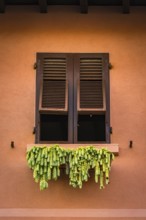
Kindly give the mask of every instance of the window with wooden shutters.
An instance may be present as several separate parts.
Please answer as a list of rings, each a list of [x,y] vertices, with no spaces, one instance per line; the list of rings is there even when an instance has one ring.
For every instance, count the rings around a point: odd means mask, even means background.
[[[36,88],[37,86],[36,95],[36,143],[49,143],[47,142],[60,143],[87,143],[91,144],[97,142],[110,143],[110,124],[109,79],[109,54],[105,53],[97,54],[72,54],[68,53],[66,54],[60,53],[56,54],[46,53],[37,53],[37,81]]]

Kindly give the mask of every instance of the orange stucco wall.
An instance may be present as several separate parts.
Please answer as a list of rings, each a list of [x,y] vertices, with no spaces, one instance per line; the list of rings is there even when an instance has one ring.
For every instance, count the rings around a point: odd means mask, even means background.
[[[90,7],[88,15],[80,14],[76,6],[50,6],[48,14],[40,14],[35,7],[12,7],[8,7],[6,13],[0,15],[0,146],[0,208],[64,208],[68,209],[72,208],[119,209],[133,209],[146,208],[146,174],[145,170],[146,164],[146,69],[146,8],[138,7],[132,8],[130,15],[123,15],[118,7]],[[110,52],[110,58],[113,68],[110,72],[111,120],[111,124],[113,128],[112,143],[118,143],[120,147],[120,155],[115,160],[112,165],[111,178],[111,183],[103,190],[99,190],[93,179],[84,186],[82,190],[71,188],[68,184],[68,180],[63,177],[58,182],[51,182],[48,189],[40,193],[39,186],[32,180],[32,173],[27,166],[25,159],[26,145],[30,143],[34,143],[34,137],[32,130],[34,125],[35,111],[35,72],[33,66],[37,52]],[[11,140],[15,142],[15,148],[11,150],[10,145]],[[133,140],[133,148],[129,149],[129,140]]]

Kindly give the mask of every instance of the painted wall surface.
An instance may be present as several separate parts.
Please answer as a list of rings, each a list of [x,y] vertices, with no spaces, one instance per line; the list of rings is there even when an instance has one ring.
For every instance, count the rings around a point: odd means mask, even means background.
[[[0,209],[20,208],[65,209],[146,209],[146,103],[146,12],[146,8],[138,7],[132,8],[130,15],[123,15],[118,7],[89,7],[89,14],[79,14],[78,7],[66,6],[50,6],[47,14],[41,14],[37,11],[37,7],[20,7],[12,6],[7,8],[6,14],[0,14],[0,145]],[[100,190],[92,178],[81,190],[74,189],[68,185],[68,180],[63,177],[56,182],[51,182],[47,191],[40,192],[38,184],[34,183],[31,170],[27,167],[25,157],[27,143],[28,144],[34,143],[34,136],[32,132],[34,126],[35,112],[35,70],[32,68],[36,58],[36,52],[109,52],[110,58],[113,68],[110,72],[111,121],[111,125],[113,128],[112,143],[118,143],[120,147],[120,154],[115,160],[112,165],[111,178],[111,182],[104,190]],[[11,140],[15,142],[15,148],[11,150],[10,145]],[[133,139],[133,148],[129,149],[129,141]]]

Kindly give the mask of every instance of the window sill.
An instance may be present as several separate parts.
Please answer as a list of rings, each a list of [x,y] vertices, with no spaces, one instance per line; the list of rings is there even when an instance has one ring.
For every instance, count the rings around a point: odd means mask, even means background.
[[[100,148],[98,149],[102,148],[106,148],[110,151],[115,155],[118,156],[119,154],[119,145],[117,144],[96,144],[92,143],[94,144],[88,143],[90,144],[83,144],[79,143],[77,144],[59,144],[59,146],[67,148],[67,147],[70,148],[76,148],[81,146],[85,147],[91,145],[89,146],[93,145],[95,147]],[[50,144],[28,144],[27,146],[27,150],[31,149],[33,146],[48,146],[48,147],[52,145],[53,145],[53,143]],[[55,144],[57,143],[54,143],[54,145]]]

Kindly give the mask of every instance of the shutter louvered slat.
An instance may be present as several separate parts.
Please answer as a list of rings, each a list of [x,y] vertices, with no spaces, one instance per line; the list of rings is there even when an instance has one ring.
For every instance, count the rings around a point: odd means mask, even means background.
[[[49,80],[51,81],[44,81],[43,88],[42,106],[44,108],[64,108],[65,106],[65,93],[66,85],[65,81],[53,81]]]
[[[42,96],[41,105],[43,109],[47,109],[56,110],[60,109],[65,110],[66,106],[66,100],[67,102],[66,95],[66,59],[64,58],[46,58],[44,59],[43,68],[43,83]]]
[[[66,59],[64,58],[60,59],[58,58],[54,59],[50,58],[46,58],[45,60],[44,58],[43,74],[43,78],[46,79],[44,78],[51,79],[56,79],[59,77],[61,78],[59,79],[66,80]]]
[[[102,59],[89,59],[81,58],[80,61],[80,108],[81,110],[86,109],[90,110],[91,109],[96,109],[94,110],[102,109],[104,108],[103,95],[103,88],[102,71],[103,73],[102,66]]]
[[[81,81],[80,84],[80,107],[83,108],[103,108],[103,100],[102,85],[102,81]]]

